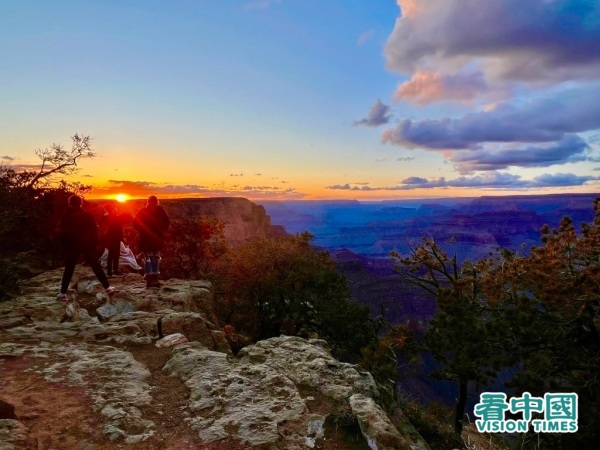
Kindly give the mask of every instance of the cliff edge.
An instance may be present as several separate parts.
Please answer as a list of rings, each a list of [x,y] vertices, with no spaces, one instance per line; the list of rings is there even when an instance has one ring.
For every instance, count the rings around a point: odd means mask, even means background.
[[[232,354],[229,337],[221,328],[216,317],[211,284],[206,281],[166,280],[161,288],[147,288],[140,274],[129,274],[116,284],[117,292],[108,299],[87,267],[78,266],[67,304],[60,303],[54,298],[62,270],[51,271],[29,280],[21,297],[0,304],[0,448],[180,449],[185,448],[225,449],[276,449],[335,448],[408,449],[428,448],[422,442],[400,434],[376,402],[377,390],[371,375],[356,366],[335,360],[329,352],[325,341],[283,336],[262,341],[243,348],[236,357]],[[159,318],[163,334],[183,333],[188,341],[169,348],[156,348]]]

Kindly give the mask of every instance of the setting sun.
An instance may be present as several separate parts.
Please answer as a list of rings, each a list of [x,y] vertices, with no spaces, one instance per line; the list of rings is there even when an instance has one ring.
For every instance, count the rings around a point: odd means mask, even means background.
[[[125,194],[117,194],[115,197],[115,198],[118,202],[123,203],[127,201],[129,197]]]

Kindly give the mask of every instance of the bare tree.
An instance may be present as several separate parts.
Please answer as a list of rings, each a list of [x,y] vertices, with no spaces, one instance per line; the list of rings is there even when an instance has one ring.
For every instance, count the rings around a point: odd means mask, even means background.
[[[76,134],[71,137],[72,141],[72,145],[70,150],[65,149],[62,145],[53,143],[52,145],[44,149],[38,149],[34,152],[42,161],[39,171],[32,176],[31,180],[28,180],[27,187],[32,188],[36,186],[41,180],[48,179],[54,174],[68,175],[74,173],[78,170],[77,165],[80,158],[90,158],[95,156],[95,152],[91,149],[91,138],[88,136],[80,136]]]

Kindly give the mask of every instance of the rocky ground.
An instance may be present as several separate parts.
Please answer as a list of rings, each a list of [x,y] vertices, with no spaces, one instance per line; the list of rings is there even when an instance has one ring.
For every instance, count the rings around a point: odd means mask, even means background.
[[[402,436],[375,402],[377,391],[371,375],[350,364],[340,363],[331,356],[324,341],[283,336],[266,340],[244,348],[234,357],[227,336],[222,330],[215,315],[211,284],[205,281],[166,280],[160,288],[146,288],[141,276],[134,274],[111,279],[118,291],[109,299],[87,267],[78,267],[67,305],[59,302],[55,298],[61,275],[60,270],[45,273],[29,281],[18,298],[0,303],[0,449],[24,448],[51,449],[174,449],[195,448],[216,449],[370,449],[412,449],[427,448],[416,435]],[[190,341],[168,348],[157,348],[159,318],[165,335],[181,332]]]

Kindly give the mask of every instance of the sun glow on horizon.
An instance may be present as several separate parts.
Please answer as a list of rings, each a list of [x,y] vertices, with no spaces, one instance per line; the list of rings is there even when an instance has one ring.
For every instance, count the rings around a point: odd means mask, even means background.
[[[129,198],[130,197],[126,194],[120,193],[115,196],[116,201],[117,201],[120,203],[125,203]]]

